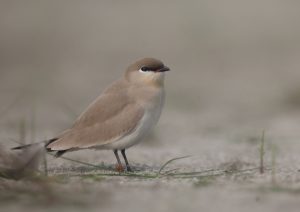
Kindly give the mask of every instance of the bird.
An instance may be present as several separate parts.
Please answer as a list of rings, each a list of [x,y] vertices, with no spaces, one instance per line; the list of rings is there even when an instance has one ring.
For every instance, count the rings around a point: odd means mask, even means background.
[[[50,140],[44,141],[46,150],[50,152],[56,152],[54,156],[59,157],[68,152],[85,149],[108,150],[112,150],[117,160],[116,170],[120,172],[125,171],[119,156],[119,150],[125,162],[126,171],[131,172],[132,170],[126,155],[126,150],[136,144],[142,141],[157,123],[161,115],[165,100],[165,91],[164,86],[165,72],[170,71],[169,67],[165,66],[163,62],[154,58],[143,58],[135,62],[128,66],[123,76],[108,86],[87,108],[76,120],[71,127]],[[33,144],[14,147],[13,149],[23,149]]]

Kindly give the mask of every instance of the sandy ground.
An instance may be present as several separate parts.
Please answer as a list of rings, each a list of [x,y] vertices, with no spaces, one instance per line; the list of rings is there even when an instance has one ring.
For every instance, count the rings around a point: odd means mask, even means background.
[[[155,130],[143,143],[128,150],[128,157],[134,168],[134,175],[119,175],[112,170],[116,162],[112,152],[106,151],[97,152],[88,150],[65,154],[66,157],[98,166],[84,165],[47,155],[49,177],[32,180],[14,180],[0,179],[0,211],[168,211],[262,211],[266,212],[299,211],[300,179],[300,85],[299,59],[300,53],[299,3],[266,0],[243,3],[233,0],[224,2],[218,1],[154,1],[142,3],[131,1],[113,3],[104,1],[33,1],[1,1],[0,12],[0,63],[0,142],[7,150],[16,145],[15,141],[24,140],[28,143],[50,138],[70,126],[83,109],[113,80],[121,76],[125,67],[136,58],[151,56],[161,58],[172,70],[166,78],[167,101],[161,119]],[[265,134],[265,174],[260,174],[258,169],[260,160],[259,149],[263,130]],[[182,156],[192,156],[170,163],[163,171],[161,175],[157,175],[160,168],[167,160]]]
[[[127,151],[137,176],[120,176],[113,171],[115,160],[112,152],[106,151],[97,152],[88,150],[66,154],[66,157],[100,166],[97,168],[68,161],[64,159],[55,159],[51,156],[47,157],[48,165],[49,179],[38,181],[27,181],[1,180],[1,208],[6,211],[19,211],[24,209],[32,211],[55,211],[59,210],[70,211],[84,210],[95,211],[154,211],[180,211],[184,210],[195,211],[203,210],[210,211],[254,211],[280,211],[284,210],[293,211],[298,211],[299,206],[300,182],[299,133],[300,129],[294,129],[296,133],[288,132],[279,132],[275,125],[274,129],[266,132],[265,174],[260,174],[258,169],[259,159],[260,132],[248,134],[247,128],[242,136],[233,130],[229,134],[210,132],[197,132],[197,129],[191,129],[187,132],[177,133],[184,137],[177,137],[176,132],[170,128],[168,133],[164,133],[162,129],[157,129],[157,143],[149,144],[150,138],[144,143]],[[177,157],[191,155],[191,157],[175,161],[167,166],[160,176],[153,177],[167,160]],[[193,177],[186,175],[176,175],[164,176],[169,171],[174,174],[200,172]],[[276,146],[275,165],[272,166],[272,145]],[[170,121],[166,119],[157,126],[168,128],[166,124]],[[297,122],[294,116],[286,121]],[[179,125],[174,124],[175,129],[181,129]],[[7,146],[13,146],[10,142]]]

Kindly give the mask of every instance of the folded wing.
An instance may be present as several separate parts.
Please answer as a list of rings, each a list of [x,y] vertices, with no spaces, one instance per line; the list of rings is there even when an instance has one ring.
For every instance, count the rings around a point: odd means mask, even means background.
[[[78,119],[73,126],[73,127],[61,134],[55,142],[49,144],[47,148],[51,150],[57,151],[81,148],[87,148],[104,145],[118,140],[134,130],[138,125],[144,114],[144,110],[135,102],[130,99],[124,94],[121,93],[115,94],[108,93],[100,96],[95,102],[90,105],[87,109]]]

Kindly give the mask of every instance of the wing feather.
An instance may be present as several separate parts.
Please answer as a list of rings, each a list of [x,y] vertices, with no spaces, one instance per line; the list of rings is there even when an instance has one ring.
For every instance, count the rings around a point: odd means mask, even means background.
[[[108,92],[102,95],[93,103],[87,109],[78,119],[75,123],[72,128],[62,133],[58,140],[48,145],[47,148],[53,150],[64,150],[80,148],[87,148],[107,144],[115,141],[123,137],[135,129],[144,114],[144,110],[136,103],[129,98],[122,92],[112,94]]]

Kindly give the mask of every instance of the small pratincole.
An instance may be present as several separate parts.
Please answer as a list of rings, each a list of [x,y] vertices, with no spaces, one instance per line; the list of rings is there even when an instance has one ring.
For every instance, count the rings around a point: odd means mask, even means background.
[[[127,171],[131,171],[125,152],[125,150],[141,141],[154,126],[158,122],[164,103],[165,96],[164,85],[165,72],[171,70],[159,60],[152,58],[145,58],[135,62],[128,67],[123,77],[109,85],[103,92],[79,117],[75,122],[72,127],[66,130],[54,138],[45,142],[45,148],[49,151],[56,151],[57,158],[68,151],[74,151],[82,149],[100,149],[113,150],[117,160],[116,170],[120,171],[124,171],[123,167],[118,154],[120,150],[125,161]],[[16,149],[22,149],[27,147],[28,145],[13,148]]]

